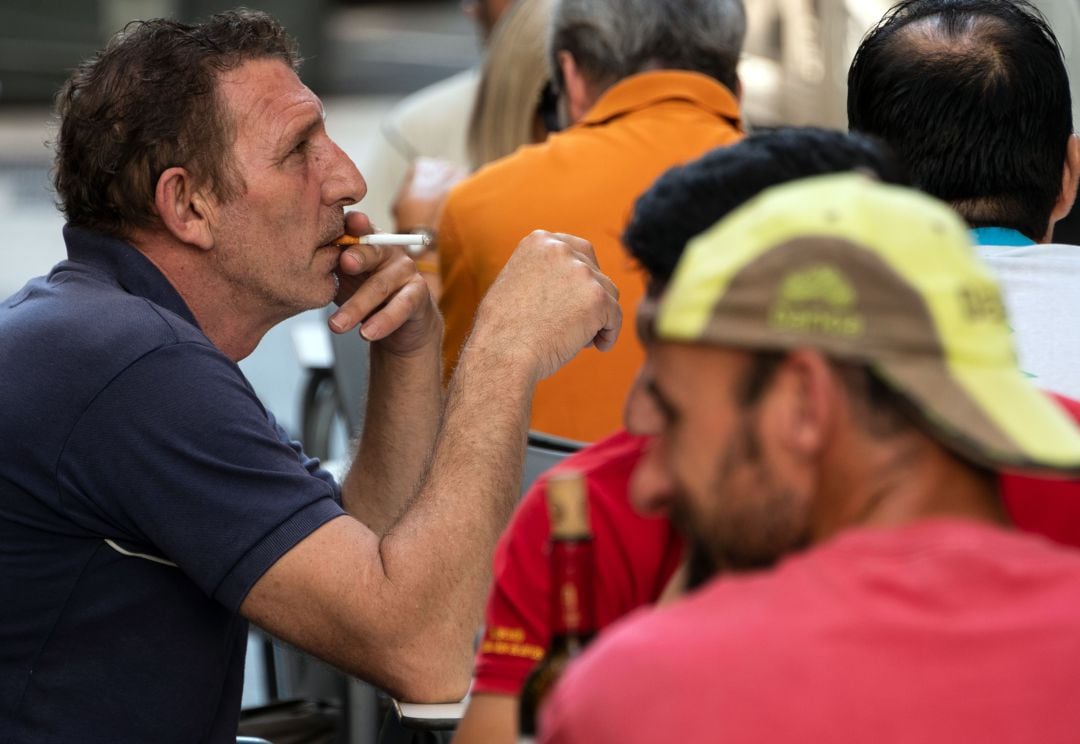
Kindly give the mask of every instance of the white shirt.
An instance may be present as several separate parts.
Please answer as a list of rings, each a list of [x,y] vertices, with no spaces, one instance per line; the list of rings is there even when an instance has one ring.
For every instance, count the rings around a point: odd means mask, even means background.
[[[1007,309],[1022,370],[1031,375],[1039,386],[1080,400],[1080,246],[1057,244],[1034,244],[1021,246],[978,246],[979,255],[990,265],[1001,283]]]

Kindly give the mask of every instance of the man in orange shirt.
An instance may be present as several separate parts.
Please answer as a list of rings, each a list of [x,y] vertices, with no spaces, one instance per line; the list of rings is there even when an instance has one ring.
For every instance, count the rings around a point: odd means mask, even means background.
[[[554,13],[551,55],[554,72],[571,126],[540,144],[524,148],[476,173],[451,191],[439,228],[439,252],[443,290],[440,305],[445,317],[444,374],[451,374],[479,302],[521,238],[537,227],[577,235],[591,240],[602,268],[619,287],[623,312],[632,314],[644,290],[643,278],[619,241],[635,200],[666,168],[692,160],[714,147],[733,143],[741,137],[736,66],[745,32],[745,14],[740,0],[561,0]],[[608,355],[584,352],[552,378],[539,384],[533,402],[531,428],[580,441],[594,441],[620,427],[622,404],[643,354],[633,334],[625,334]]]

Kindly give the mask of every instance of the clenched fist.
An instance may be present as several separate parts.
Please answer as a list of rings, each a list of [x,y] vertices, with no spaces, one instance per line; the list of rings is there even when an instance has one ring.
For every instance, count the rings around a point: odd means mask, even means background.
[[[535,382],[552,375],[583,348],[594,344],[600,350],[609,350],[617,338],[622,321],[618,289],[599,269],[592,246],[586,241],[574,236],[537,230],[522,241],[487,293],[478,310],[472,334],[466,346],[497,350],[510,363],[525,365]]]

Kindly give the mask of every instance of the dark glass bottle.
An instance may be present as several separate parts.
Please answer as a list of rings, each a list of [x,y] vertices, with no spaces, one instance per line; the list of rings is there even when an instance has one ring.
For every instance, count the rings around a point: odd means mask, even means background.
[[[569,662],[581,652],[596,633],[593,602],[594,572],[592,533],[590,528],[584,479],[577,471],[566,471],[550,478],[547,485],[547,497],[551,526],[550,541],[552,637],[545,655],[536,665],[525,682],[520,699],[519,728],[523,735],[531,736],[536,734],[538,710]]]

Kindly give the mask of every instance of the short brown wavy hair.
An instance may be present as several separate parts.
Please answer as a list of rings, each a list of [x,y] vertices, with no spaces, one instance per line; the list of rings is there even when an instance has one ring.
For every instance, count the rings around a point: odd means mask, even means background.
[[[216,14],[204,23],[192,25],[165,19],[132,22],[93,57],[81,64],[56,96],[56,112],[59,119],[53,179],[60,206],[70,224],[125,238],[135,229],[160,225],[154,202],[157,181],[166,169],[180,165],[191,172],[198,185],[209,185],[214,196],[225,202],[243,193],[245,187],[232,162],[231,149],[235,136],[234,125],[216,95],[218,75],[253,59],[278,58],[295,70],[300,64],[296,43],[276,20],[262,12],[242,9]]]

